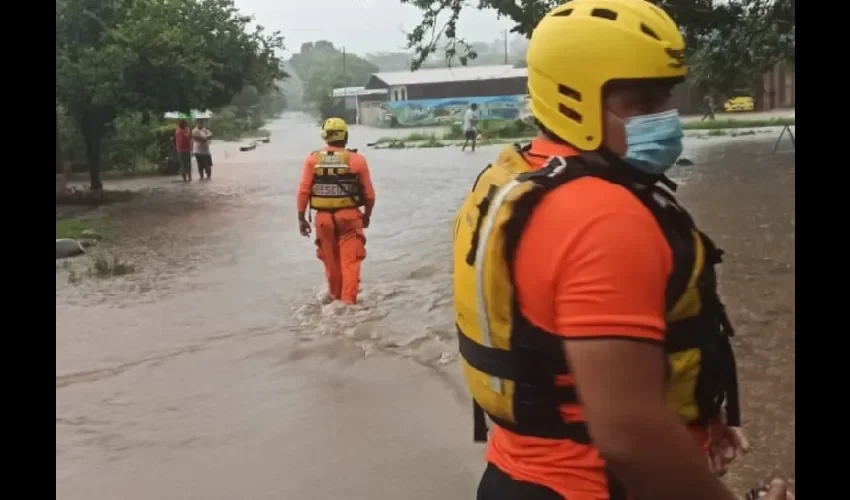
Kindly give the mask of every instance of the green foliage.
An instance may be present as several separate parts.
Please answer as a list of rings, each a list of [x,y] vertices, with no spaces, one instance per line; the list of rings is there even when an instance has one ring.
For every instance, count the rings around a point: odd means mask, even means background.
[[[104,142],[116,117],[139,111],[145,124],[166,111],[214,108],[228,104],[248,84],[265,93],[284,75],[275,52],[283,46],[279,33],[266,34],[260,26],[251,27],[252,19],[239,13],[232,0],[189,0],[181,2],[169,0],[56,0],[56,96],[81,134],[85,147],[93,189],[101,189],[100,172]]]
[[[265,121],[264,116],[258,113],[246,113],[234,106],[228,106],[220,110],[210,121],[209,126],[215,135],[215,138],[223,140],[234,140],[242,137],[245,133],[257,130],[264,125]]]
[[[679,24],[688,42],[688,57],[692,70],[692,79],[700,89],[729,94],[735,88],[751,86],[756,75],[762,74],[779,61],[795,57],[795,25],[793,0],[656,0],[655,3],[665,8]],[[432,54],[442,50],[447,60],[457,59],[463,65],[478,56],[476,48],[457,34],[457,23],[462,10],[470,5],[464,0],[399,0],[404,4],[410,4],[422,10],[422,21],[407,36],[408,48],[413,49],[415,53],[410,65],[414,70],[425,66]],[[562,0],[478,0],[477,9],[492,9],[515,23],[511,31],[529,38],[538,21],[552,8],[562,3]]]
[[[475,52],[475,58],[467,58],[466,65],[471,66],[499,65],[504,64],[523,65],[527,46],[527,39],[523,37],[514,35],[508,37],[506,32],[503,36],[493,39],[490,43],[482,42],[470,43],[470,50]],[[366,59],[378,66],[381,71],[406,71],[410,70],[412,59],[411,54],[404,52],[381,52],[366,55]],[[436,68],[450,66],[453,61],[447,61],[444,53],[434,53],[421,63],[421,68]]]
[[[71,121],[63,107],[57,104],[57,127],[59,132],[60,148],[60,154],[64,162],[70,166],[72,171],[79,171],[79,167],[85,169],[85,146],[81,134],[75,124]]]
[[[61,239],[65,238],[78,239],[82,237],[86,231],[94,230],[94,222],[89,220],[84,220],[73,218],[66,218],[64,219],[56,219],[56,239]]]
[[[156,138],[156,132],[149,124],[145,124],[141,113],[130,113],[116,117],[113,123],[113,129],[105,136],[103,160],[106,166],[126,173],[138,171],[140,166],[148,165],[157,163]],[[173,144],[173,131],[171,138]]]
[[[292,56],[290,61],[296,72],[303,82],[304,92],[304,101],[318,106],[327,105],[326,100],[332,89],[349,86],[364,86],[372,75],[380,70],[376,65],[354,54],[348,53],[344,54],[330,42],[323,40],[315,42],[310,42],[302,44],[300,51]]]
[[[736,90],[752,88],[758,77],[782,60],[795,61],[795,34],[794,13],[791,0],[737,0],[712,10],[713,21],[708,29],[685,31],[691,47],[689,61],[689,80],[702,91],[732,96]]]
[[[116,116],[103,140],[102,171],[113,172],[121,176],[132,176],[158,172],[169,175],[177,173],[179,164],[174,145],[176,122],[149,117],[145,119],[143,113],[135,112]],[[214,132],[217,140],[235,140],[246,134],[254,132],[264,125],[266,119],[281,113],[284,101],[282,95],[275,93],[260,96],[257,104],[248,107],[228,106],[216,111],[208,125]],[[74,123],[68,120],[61,107],[57,107],[57,116],[64,161],[70,164],[72,172],[84,172],[87,168],[85,150],[82,139]]]

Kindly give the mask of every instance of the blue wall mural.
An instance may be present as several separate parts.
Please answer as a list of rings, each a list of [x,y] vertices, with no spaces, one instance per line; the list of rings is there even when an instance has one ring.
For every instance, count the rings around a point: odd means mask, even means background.
[[[465,111],[471,103],[476,103],[478,107],[479,120],[513,120],[518,119],[528,113],[528,95],[513,95],[511,96],[469,97],[399,101],[388,101],[383,103],[380,121],[380,126],[389,127],[405,127],[447,125],[461,122]]]

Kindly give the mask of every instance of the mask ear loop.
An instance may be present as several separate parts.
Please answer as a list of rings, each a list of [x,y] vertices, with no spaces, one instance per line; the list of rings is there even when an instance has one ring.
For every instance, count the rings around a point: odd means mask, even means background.
[[[619,165],[624,163],[621,157],[609,149],[604,144],[604,133],[602,139],[599,149],[596,152],[607,162],[612,165]],[[623,138],[626,143],[626,147],[628,150],[628,139],[625,128],[626,120],[610,110],[603,108],[603,120],[607,119],[607,116],[617,120],[621,124],[623,132]]]

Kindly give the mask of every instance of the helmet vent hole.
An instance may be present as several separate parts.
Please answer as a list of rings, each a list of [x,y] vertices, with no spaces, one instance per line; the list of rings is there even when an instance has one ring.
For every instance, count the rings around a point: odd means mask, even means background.
[[[598,8],[591,11],[591,17],[597,17],[610,20],[616,20],[618,16],[617,12],[607,9]]]
[[[558,92],[562,95],[571,99],[575,101],[581,102],[582,98],[580,93],[576,90],[561,84],[558,84]]]
[[[566,17],[572,14],[573,10],[571,7],[570,9],[566,9],[557,13],[553,14],[553,17]]]
[[[580,123],[582,122],[582,116],[575,110],[568,107],[561,103],[559,103],[559,112],[568,118]]]
[[[641,23],[640,27],[642,32],[647,35],[655,39],[660,41],[661,40],[657,33],[645,24]]]

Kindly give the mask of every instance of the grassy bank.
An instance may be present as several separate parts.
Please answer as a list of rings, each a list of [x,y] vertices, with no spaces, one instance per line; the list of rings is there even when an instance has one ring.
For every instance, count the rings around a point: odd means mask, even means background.
[[[683,130],[719,130],[742,129],[753,129],[771,127],[779,127],[787,125],[795,126],[795,118],[772,118],[770,119],[755,120],[739,119],[729,119],[698,121],[691,121],[683,122]]]
[[[795,125],[795,120],[791,118],[774,118],[758,120],[736,119],[726,119],[710,121],[687,121],[682,124],[684,131],[709,131],[709,135],[714,136],[735,135],[733,131],[737,129],[753,129],[791,125]],[[454,123],[447,132],[441,134],[435,133],[414,133],[401,137],[384,137],[372,144],[377,146],[392,149],[399,149],[413,147],[440,147],[451,145],[446,141],[464,141],[464,135],[460,125]],[[483,120],[479,125],[479,129],[484,139],[479,141],[480,145],[514,141],[520,139],[533,137],[537,132],[534,125],[521,120],[508,121],[502,120]]]
[[[69,238],[76,239],[82,236],[83,232],[91,229],[88,223],[79,219],[70,218],[68,219],[56,219],[56,239]]]
[[[56,239],[70,238],[80,241],[87,250],[87,255],[79,259],[62,259],[57,261],[62,269],[68,271],[68,283],[77,284],[88,278],[107,278],[127,275],[136,271],[135,265],[112,253],[107,225],[100,219],[95,220],[71,217],[56,220]]]

